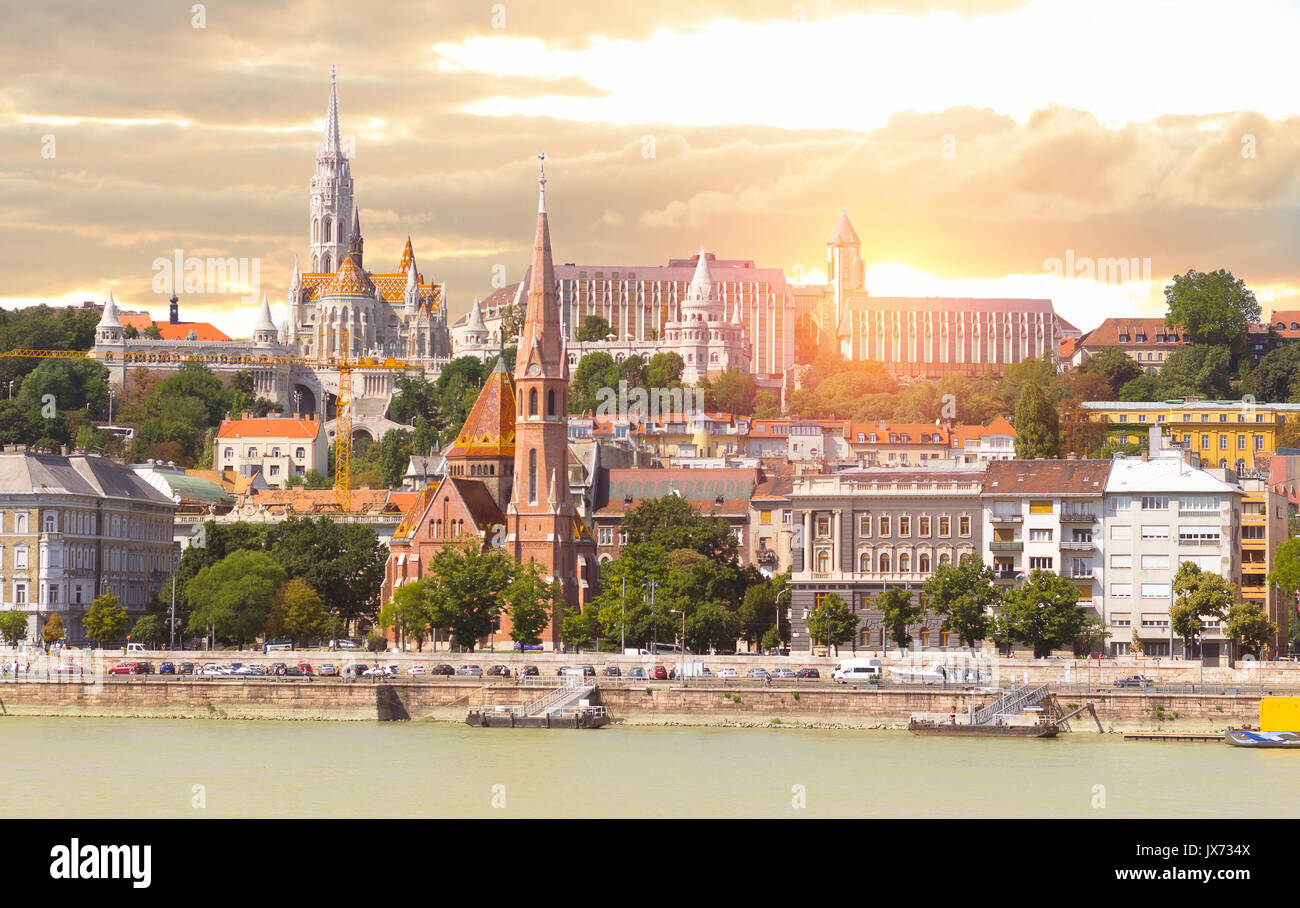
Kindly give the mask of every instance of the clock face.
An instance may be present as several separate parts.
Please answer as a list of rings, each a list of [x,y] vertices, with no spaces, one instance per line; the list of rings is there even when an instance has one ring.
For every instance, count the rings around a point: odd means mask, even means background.
[[[540,367],[538,363],[533,363],[529,365],[527,372],[531,376],[535,376],[541,373]]]

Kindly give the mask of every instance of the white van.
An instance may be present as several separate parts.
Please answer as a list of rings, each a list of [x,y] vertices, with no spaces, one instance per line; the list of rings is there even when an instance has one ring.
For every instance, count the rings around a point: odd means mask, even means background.
[[[845,659],[836,664],[831,675],[832,680],[843,683],[848,683],[854,681],[862,681],[879,680],[882,676],[882,664],[880,659]]]
[[[143,644],[135,642],[128,642],[126,646],[126,652],[144,652],[145,648]]]

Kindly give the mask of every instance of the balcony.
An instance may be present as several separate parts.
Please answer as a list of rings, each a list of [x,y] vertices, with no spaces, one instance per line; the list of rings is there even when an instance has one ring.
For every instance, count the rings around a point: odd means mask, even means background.
[[[1092,540],[1070,540],[1070,541],[1061,541],[1060,546],[1061,551],[1094,551],[1096,544]]]
[[[989,517],[992,524],[1016,524],[1023,523],[1023,515],[1019,513],[1013,514],[994,514]]]
[[[1093,570],[1075,570],[1071,569],[1068,576],[1072,579],[1081,580],[1085,579],[1089,580],[1094,579],[1094,574]]]
[[[1209,539],[1199,538],[1179,537],[1179,545],[1186,546],[1217,546],[1221,545],[1222,540],[1218,538]]]
[[[994,579],[998,582],[1016,582],[1019,578],[1019,571],[1014,568],[1009,570],[994,570]]]
[[[1021,541],[992,541],[988,544],[991,552],[1023,552],[1024,543]]]
[[[1062,511],[1059,518],[1061,523],[1090,524],[1097,522],[1097,515],[1089,512],[1074,512]]]

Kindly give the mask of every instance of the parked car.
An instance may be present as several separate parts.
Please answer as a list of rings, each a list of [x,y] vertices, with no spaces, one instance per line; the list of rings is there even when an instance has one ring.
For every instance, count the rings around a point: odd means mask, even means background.
[[[288,666],[283,673],[283,677],[287,677],[302,678],[304,677],[309,678],[312,676],[309,672],[304,672],[299,666]]]
[[[668,680],[668,673],[666,667],[662,665],[654,665],[650,672],[650,677],[655,680]]]
[[[332,663],[324,663],[317,674],[321,677],[339,677],[339,669]]]
[[[61,664],[55,667],[54,672],[57,675],[79,675],[86,674],[85,669],[78,665],[66,664]]]
[[[270,674],[277,676],[281,676],[284,675],[288,667],[286,663],[278,662],[271,666]]]
[[[165,661],[160,664],[158,671],[160,675],[165,674],[172,675],[176,674],[176,668],[174,663],[170,661]]]
[[[384,678],[390,676],[386,668],[381,666],[374,666],[361,672],[361,677]]]
[[[414,664],[408,668],[408,674],[412,676],[423,676],[427,674],[425,666],[421,664]]]
[[[433,675],[444,676],[453,676],[457,673],[451,665],[443,663],[435,666],[432,671]]]
[[[220,677],[229,675],[231,673],[229,669],[223,666],[212,663],[208,663],[203,666],[201,670],[196,673],[206,677]]]
[[[507,678],[512,677],[510,669],[503,665],[493,665],[487,670],[486,675]]]
[[[618,665],[608,665],[604,667],[602,674],[606,677],[621,677],[621,671]]]
[[[577,666],[563,666],[557,672],[557,676],[563,678],[571,677],[576,678],[581,678],[585,674],[581,668]]]
[[[522,676],[527,677],[536,677],[540,675],[539,668],[535,665],[525,665],[522,672]]]
[[[267,675],[266,667],[259,665],[247,665],[237,669],[233,674],[246,677],[262,677]]]
[[[772,675],[773,679],[792,679],[796,677],[795,671],[789,668],[779,667],[773,670]]]
[[[331,646],[336,649],[341,650],[354,650],[362,648],[359,643],[349,639],[345,638],[331,641]]]
[[[819,679],[820,675],[818,669],[814,668],[804,668],[799,670],[796,674],[796,679]]]
[[[724,667],[718,672],[718,677],[722,679],[734,679],[739,677],[737,670],[731,667]]]
[[[114,675],[133,675],[146,673],[141,667],[142,663],[136,662],[124,662],[116,665],[109,669],[109,674]]]
[[[596,672],[595,667],[591,665],[584,665],[580,667],[583,677],[596,677]]]
[[[640,666],[633,666],[628,670],[627,677],[630,679],[646,679],[647,675],[645,669]]]
[[[481,677],[484,673],[481,667],[474,665],[463,665],[460,669],[456,670],[456,675],[461,676],[466,676]]]
[[[313,669],[310,663],[301,662],[296,666],[302,673],[309,676],[313,674]]]
[[[769,672],[765,669],[760,667],[756,667],[750,669],[746,674],[747,677],[760,680],[765,679],[769,677]]]
[[[1131,687],[1144,688],[1152,686],[1156,683],[1151,679],[1141,675],[1132,675],[1130,676],[1116,680],[1112,683],[1116,687],[1124,688]]]
[[[197,674],[199,668],[197,664],[192,662],[182,662],[179,667],[179,673],[185,675]]]

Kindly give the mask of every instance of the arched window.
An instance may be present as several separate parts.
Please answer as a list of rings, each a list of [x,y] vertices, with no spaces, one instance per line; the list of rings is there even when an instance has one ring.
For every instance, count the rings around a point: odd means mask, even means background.
[[[281,456],[279,447],[273,447],[271,453],[271,457],[277,458]]]
[[[816,571],[819,573],[827,573],[830,569],[830,558],[829,553],[823,551],[818,553],[817,558],[817,564]]]
[[[911,564],[910,555],[906,553],[901,553],[899,559],[899,571],[905,573],[910,571]]]
[[[879,557],[879,571],[882,573],[888,573],[890,569],[890,557],[888,553],[882,553]]]
[[[547,391],[547,417],[553,417],[556,415],[555,402],[555,392],[553,389]]]
[[[859,559],[859,572],[864,573],[869,573],[871,568],[871,557],[869,553],[861,553]]]
[[[929,573],[931,570],[931,560],[929,554],[924,553],[918,556],[919,571],[922,573]]]
[[[329,217],[324,219],[323,228],[323,242],[327,243],[332,242],[332,223]]]
[[[296,449],[295,454],[296,458],[301,459],[305,458],[305,449],[301,447]]]
[[[534,388],[529,390],[529,416],[535,416],[538,414],[538,393],[536,388]]]
[[[536,502],[537,498],[537,453],[535,448],[529,452],[529,480],[528,493],[530,502]],[[534,389],[533,395],[535,399],[536,393]]]

